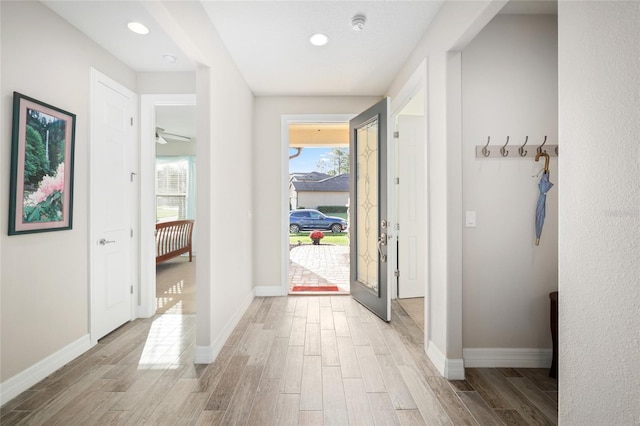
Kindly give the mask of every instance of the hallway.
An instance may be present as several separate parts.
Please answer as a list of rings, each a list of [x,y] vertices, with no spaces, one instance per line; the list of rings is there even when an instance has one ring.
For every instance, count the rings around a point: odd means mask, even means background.
[[[172,425],[176,424],[215,425],[241,424],[264,425],[276,424],[399,425],[444,424],[456,425],[517,424],[557,424],[557,382],[547,377],[547,370],[519,369],[467,369],[467,381],[447,381],[438,374],[422,350],[422,333],[398,303],[393,303],[393,323],[384,323],[348,296],[288,297],[256,298],[226,343],[216,361],[209,365],[194,365],[195,316],[167,314],[131,322],[104,338],[94,348],[19,396],[2,408],[1,425],[69,424]]]

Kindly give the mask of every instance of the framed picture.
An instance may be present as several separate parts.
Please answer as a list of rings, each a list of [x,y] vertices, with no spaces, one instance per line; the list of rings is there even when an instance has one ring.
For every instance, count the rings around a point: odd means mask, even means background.
[[[14,91],[10,191],[9,235],[64,230],[72,229],[75,120],[76,115],[26,96]]]

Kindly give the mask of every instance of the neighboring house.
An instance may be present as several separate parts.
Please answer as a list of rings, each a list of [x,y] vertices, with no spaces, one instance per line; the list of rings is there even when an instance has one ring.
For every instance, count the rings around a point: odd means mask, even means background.
[[[335,176],[330,176],[317,172],[312,172],[308,174],[294,175],[290,178],[289,187],[289,196],[291,209],[303,208],[310,208],[315,209],[319,206],[346,206],[349,198],[349,174],[343,174]]]

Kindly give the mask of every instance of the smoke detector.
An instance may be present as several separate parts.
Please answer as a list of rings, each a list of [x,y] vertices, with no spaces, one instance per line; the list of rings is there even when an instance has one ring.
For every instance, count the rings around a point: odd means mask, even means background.
[[[366,17],[362,15],[357,15],[352,18],[351,22],[352,28],[355,31],[360,31],[365,28],[364,27],[366,22]]]

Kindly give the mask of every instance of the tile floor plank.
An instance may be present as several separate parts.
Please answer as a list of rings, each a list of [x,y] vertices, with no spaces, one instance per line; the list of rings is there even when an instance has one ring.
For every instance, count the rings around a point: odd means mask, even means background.
[[[304,355],[321,355],[321,344],[320,323],[307,323],[306,328],[305,340],[304,349]]]
[[[556,403],[537,387],[527,378],[521,377],[509,377],[508,381],[517,389],[547,417],[553,424],[557,424],[558,412]]]
[[[322,365],[325,366],[340,366],[339,352],[338,354],[337,342],[334,330],[329,330],[321,329],[321,343]]]
[[[454,425],[477,425],[478,423],[471,414],[467,407],[460,399],[449,384],[447,380],[441,377],[428,377],[426,380],[429,386],[442,407],[443,407],[449,418]]]
[[[299,409],[302,411],[323,411],[322,400],[323,389],[322,386],[322,361],[321,356],[304,356],[301,388],[300,397],[300,405]]]
[[[343,378],[362,378],[360,367],[353,343],[351,337],[337,337],[337,346],[339,358],[339,362]]]
[[[384,381],[385,386],[395,409],[399,410],[414,409],[418,408],[410,390],[406,378],[401,374],[400,367],[395,364],[391,355],[376,355]],[[415,370],[411,369],[412,375]]]
[[[401,425],[404,426],[427,426],[427,424],[418,410],[414,409],[415,410],[396,410],[396,413]]]
[[[343,378],[343,384],[349,422],[350,425],[370,425],[374,424],[371,407],[364,386],[362,379],[358,378]]]
[[[495,369],[481,369],[481,374],[488,379],[491,384],[511,406],[517,410],[529,423],[539,425],[553,425],[554,423],[545,416],[543,412],[539,410],[533,402],[529,400],[510,383],[511,382]]]
[[[259,384],[249,418],[248,419],[248,425],[261,426],[274,423],[276,418],[276,409],[280,386],[280,379],[274,378],[265,378],[263,375],[263,378]]]
[[[323,411],[300,411],[297,424],[300,426],[323,426],[324,423],[323,418]]]
[[[364,383],[366,391],[370,393],[386,393],[387,391],[382,373],[375,354],[373,353],[373,349],[369,346],[354,346],[354,347]]]
[[[323,417],[325,425],[344,425],[348,424],[348,420],[347,403],[345,397],[343,382],[341,375],[340,368],[332,366],[322,366],[323,393]]]
[[[451,425],[453,424],[443,408],[441,403],[436,397],[426,382],[417,372],[415,368],[407,366],[397,366],[405,383],[410,392],[412,398],[426,423],[436,425]]]
[[[400,421],[397,416],[396,411],[392,404],[388,394],[386,393],[367,393],[373,419],[375,425],[393,425],[398,426],[400,425]]]
[[[276,409],[276,416],[274,424],[277,425],[295,425],[299,416],[299,408],[300,394],[291,394],[279,393]]]
[[[284,377],[281,383],[281,393],[291,393],[300,394],[301,390],[304,356],[304,348],[301,346],[289,346],[287,351],[286,362],[286,367],[284,373]]]
[[[337,337],[351,337],[346,315],[344,311],[333,311],[333,317],[334,327]]]
[[[500,418],[482,398],[477,392],[469,391],[458,392],[457,395],[465,405],[479,425],[485,426],[491,426],[493,425],[500,426],[504,424],[500,419]]]

